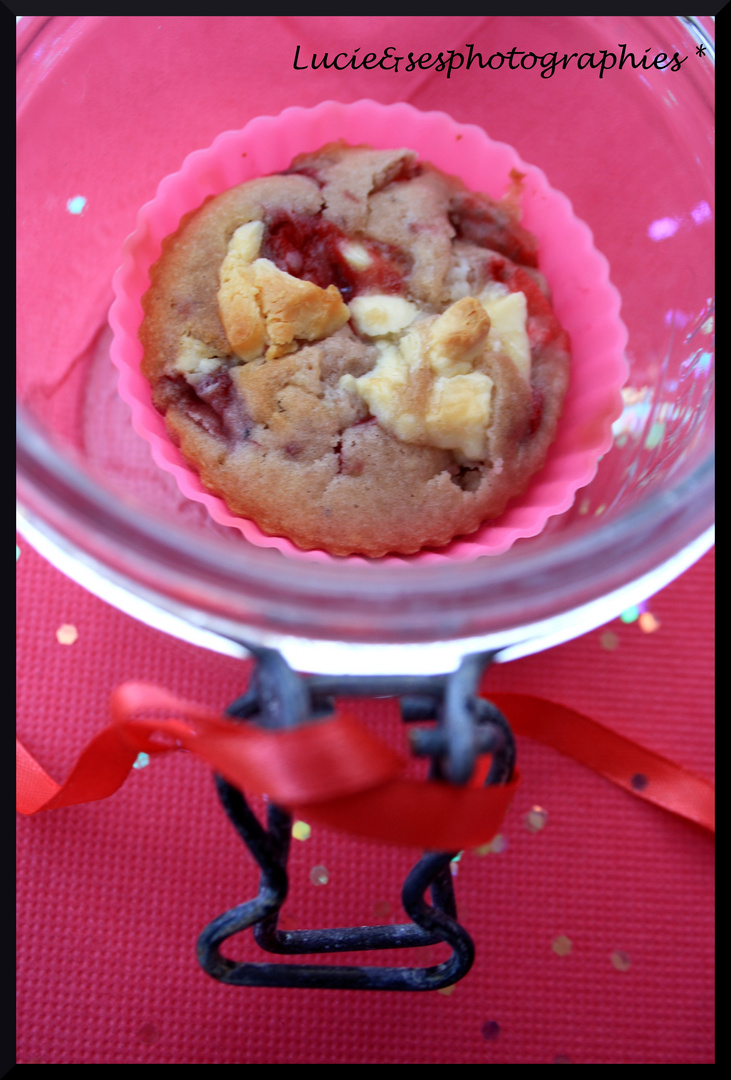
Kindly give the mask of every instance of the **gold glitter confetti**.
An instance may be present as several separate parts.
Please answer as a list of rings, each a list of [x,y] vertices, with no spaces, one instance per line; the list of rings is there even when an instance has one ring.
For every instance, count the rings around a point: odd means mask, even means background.
[[[587,514],[590,508],[590,499],[585,498],[582,502],[579,508],[579,514],[583,515]]]
[[[665,422],[654,421],[645,440],[645,448],[652,449],[659,445],[663,439],[665,431]]]
[[[655,631],[660,627],[661,623],[651,612],[643,612],[639,617],[639,625],[641,630],[646,633],[651,633]]]
[[[611,962],[614,968],[619,971],[627,971],[631,966],[631,961],[629,956],[625,951],[617,950],[611,954]]]
[[[495,1021],[490,1020],[484,1023],[481,1028],[481,1034],[486,1041],[494,1041],[499,1037],[501,1029],[499,1024]]]
[[[63,624],[56,630],[56,637],[59,644],[66,645],[72,645],[78,638],[78,630],[73,624]]]
[[[292,824],[291,834],[294,839],[301,841],[305,841],[311,837],[311,827],[305,822],[301,820],[297,820]]]
[[[566,935],[560,935],[553,940],[552,944],[552,948],[555,953],[560,956],[564,956],[569,955],[572,949],[572,942]]]
[[[145,1023],[137,1030],[137,1037],[139,1041],[147,1045],[153,1045],[159,1041],[160,1033],[155,1024],[151,1023]]]
[[[609,651],[614,651],[618,646],[619,640],[616,634],[612,630],[603,632],[600,639],[602,648]]]
[[[437,990],[438,993],[444,996],[449,996],[454,993],[457,985],[453,984],[452,985],[443,987]]]
[[[326,885],[329,880],[329,874],[327,868],[321,864],[312,868],[310,872],[310,880],[313,885]]]
[[[524,822],[526,826],[530,831],[535,832],[542,830],[546,824],[547,818],[547,811],[543,808],[539,806],[533,806],[525,817]]]

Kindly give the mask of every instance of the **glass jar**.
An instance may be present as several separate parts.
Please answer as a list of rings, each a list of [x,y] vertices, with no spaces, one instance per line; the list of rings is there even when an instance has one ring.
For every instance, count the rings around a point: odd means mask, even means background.
[[[139,208],[191,150],[209,145],[217,134],[291,105],[291,85],[274,77],[277,65],[292,65],[293,31],[310,41],[314,22],[328,42],[326,20],[237,17],[24,17],[18,28],[18,490],[20,531],[44,556],[82,585],[139,619],[190,641],[234,655],[246,655],[246,642],[277,647],[297,670],[327,673],[420,673],[452,670],[466,652],[498,648],[503,660],[549,647],[602,624],[671,581],[713,543],[713,91],[713,20],[682,17],[513,17],[449,19],[452,40],[506,53],[516,45],[527,54],[633,53],[638,65],[603,71],[569,66],[544,79],[537,70],[466,71],[451,114],[514,146],[524,159],[539,166],[590,226],[622,298],[630,374],[613,446],[571,509],[502,555],[461,563],[295,562],[214,523],[153,462],[116,391],[116,372],[109,361],[111,280]],[[348,40],[376,50],[408,36],[409,19],[335,19],[331,47]],[[304,81],[296,104],[308,106],[328,97],[365,97],[369,75],[324,86],[323,75]],[[439,109],[444,76],[432,75],[412,104]],[[378,77],[379,101],[397,100],[409,83]],[[679,70],[638,64],[661,53],[683,60]],[[254,30],[268,36],[265,56],[250,45]]]

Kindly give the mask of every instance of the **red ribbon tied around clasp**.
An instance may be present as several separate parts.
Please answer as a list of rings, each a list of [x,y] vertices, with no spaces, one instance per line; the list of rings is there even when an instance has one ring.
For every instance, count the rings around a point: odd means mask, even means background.
[[[403,778],[406,760],[347,714],[282,731],[267,731],[253,724],[236,722],[156,686],[133,682],[116,687],[111,700],[112,723],[100,731],[85,747],[64,784],[59,786],[18,741],[16,751],[17,810],[26,814],[103,799],[118,791],[141,751],[153,755],[181,748],[194,752],[232,784],[250,794],[265,794],[281,807],[306,812],[307,820],[380,841],[447,851],[475,847],[491,840],[499,829],[520,780],[517,772],[509,784],[482,787],[489,765],[489,755],[480,760],[471,783],[461,788],[441,781],[417,781]],[[526,695],[496,693],[489,698],[507,715],[515,732],[545,743],[581,762],[637,796],[714,830],[714,793],[711,783],[564,706]]]

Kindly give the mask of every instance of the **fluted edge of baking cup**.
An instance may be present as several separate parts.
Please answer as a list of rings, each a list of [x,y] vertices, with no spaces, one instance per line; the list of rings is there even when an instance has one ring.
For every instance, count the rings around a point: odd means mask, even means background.
[[[142,298],[149,287],[149,269],[160,256],[163,239],[177,230],[181,218],[212,196],[248,180],[286,169],[294,156],[341,138],[352,144],[367,143],[379,149],[407,146],[448,174],[459,176],[469,188],[499,198],[505,194],[513,168],[523,175],[522,224],[538,237],[540,266],[552,288],[554,312],[572,340],[572,369],[562,417],[544,468],[533,477],[525,494],[511,501],[501,517],[484,523],[476,532],[409,556],[389,555],[377,561],[429,563],[470,560],[507,551],[517,539],[539,535],[550,518],[568,510],[580,489],[592,481],[600,459],[613,445],[612,425],[622,412],[621,390],[629,372],[625,357],[627,331],[620,317],[620,295],[610,281],[608,260],[596,250],[590,228],[576,217],[568,197],[553,189],[541,169],[525,163],[510,145],[494,141],[476,125],[458,123],[443,112],[421,112],[405,102],[385,105],[368,99],[348,104],[326,101],[312,108],[289,107],[279,115],[256,117],[240,130],[220,133],[210,147],[189,153],[179,171],[162,178],[154,198],[139,209],[136,229],[123,245],[123,261],[113,280],[115,299],[108,317],[114,336],[110,355],[119,372],[119,394],[131,408],[134,430],[149,443],[156,465],[173,474],[183,495],[205,505],[215,522],[235,528],[252,545],[277,548],[286,557],[309,561],[370,562],[365,556],[337,557],[320,550],[303,550],[284,537],[266,535],[253,521],[230,513],[223,500],[207,491],[168,436],[163,419],[152,404],[151,389],[140,370],[143,349],[137,335],[143,318]]]

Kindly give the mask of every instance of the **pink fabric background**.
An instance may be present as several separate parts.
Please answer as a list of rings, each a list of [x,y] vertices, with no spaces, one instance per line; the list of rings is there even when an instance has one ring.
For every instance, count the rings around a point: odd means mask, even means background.
[[[108,802],[18,820],[18,1062],[59,1064],[490,1063],[687,1064],[713,1062],[713,843],[702,831],[628,795],[547,749],[521,741],[519,751],[524,782],[504,829],[505,851],[461,858],[456,883],[460,917],[477,942],[476,966],[451,994],[379,993],[227,988],[207,978],[194,960],[197,935],[212,918],[256,892],[258,874],[219,807],[208,771],[189,755],[166,756],[140,771]],[[59,154],[46,143],[19,195],[19,290],[31,288],[54,221],[56,249],[73,252],[79,242],[96,257],[78,265],[72,258],[44,289],[58,348],[46,350],[47,324],[22,325],[26,342],[61,364],[98,331],[124,238],[133,228],[137,209],[191,150],[263,113],[325,100],[407,100],[420,109],[445,109],[458,121],[477,123],[541,168],[592,226],[599,250],[615,249],[613,271],[621,276],[640,258],[645,291],[623,296],[623,313],[642,357],[642,306],[661,302],[663,249],[637,236],[617,253],[616,222],[598,187],[575,182],[587,165],[646,205],[647,220],[684,211],[689,193],[664,181],[674,149],[658,132],[639,169],[632,157],[612,152],[623,136],[623,115],[602,105],[602,93],[582,75],[540,82],[541,107],[515,131],[506,105],[509,82],[400,72],[292,72],[294,46],[312,50],[434,51],[464,45],[531,48],[530,36],[510,42],[489,17],[200,18],[200,35],[179,35],[175,19],[125,18],[104,46],[86,42],[98,63],[80,63],[56,84],[50,77],[23,116],[32,142],[19,153],[33,153],[33,108],[45,109],[44,95],[66,94],[69,105],[54,130],[53,146],[74,148],[79,189],[58,189]],[[136,623],[85,592],[47,565],[21,538],[18,565],[18,731],[29,750],[60,781],[85,741],[106,722],[108,693],[122,680],[144,678],[221,709],[246,686],[248,666],[181,643]],[[713,768],[713,553],[648,603],[659,624],[651,634],[621,620],[549,652],[493,669],[484,687],[538,694],[577,708],[710,778]],[[291,893],[282,922],[286,928],[400,921],[399,887],[419,852],[384,849],[316,829],[306,842],[293,841]],[[392,703],[356,702],[351,711],[399,745],[404,736]],[[198,42],[219,40],[242,58],[235,78],[214,63],[201,64]],[[546,133],[545,114],[572,112],[572,151]],[[150,75],[135,44],[162,24],[158,71]],[[103,156],[120,184],[94,183],[94,164]],[[112,81],[122,47],[128,51],[124,97]],[[525,816],[534,804],[548,812],[542,831],[526,829]],[[89,211],[75,219],[65,211],[67,197],[85,195]],[[164,81],[165,66],[187,67],[189,87]],[[237,958],[259,958],[249,935],[229,949]],[[128,153],[141,139],[151,151],[130,171]],[[60,645],[55,632],[67,623],[79,630],[74,644]],[[66,61],[61,51],[38,60],[50,74]],[[308,876],[318,864],[328,867],[328,884],[315,887]],[[569,955],[558,956],[552,945],[562,934],[572,942]],[[628,970],[617,970],[610,957],[619,951],[629,958]],[[542,20],[561,46],[561,20]],[[436,962],[444,955],[436,948],[414,962]]]
[[[713,841],[698,829],[636,799],[551,751],[521,739],[518,753],[524,780],[503,830],[508,845],[501,853],[463,855],[455,883],[460,917],[478,945],[476,964],[450,995],[228,988],[202,974],[195,959],[196,936],[212,918],[257,892],[257,869],[220,810],[207,769],[186,753],[154,760],[109,801],[18,821],[18,1062],[23,1063],[146,1063],[183,1064],[364,1063],[710,1063],[713,1059]],[[223,707],[246,686],[248,665],[186,645],[140,625],[91,596],[47,565],[21,538],[18,565],[18,729],[27,747],[58,780],[65,776],[80,746],[108,720],[106,701],[114,685],[131,678],[151,680],[215,707]],[[492,669],[484,687],[540,694],[577,708],[706,776],[713,776],[713,552],[647,604],[660,625],[651,634],[619,620],[557,649]],[[293,841],[291,893],[284,908],[284,928],[402,921],[400,885],[419,852],[382,848],[316,828],[306,842]],[[349,708],[399,746],[404,736],[392,703],[355,701]],[[236,958],[262,958],[248,933],[227,951]],[[544,829],[531,833],[523,819],[534,804],[548,812]],[[66,623],[78,629],[73,645],[58,644],[55,631]],[[308,875],[317,864],[328,868],[328,885],[314,887]],[[558,956],[551,945],[562,934],[573,943],[569,955]],[[628,954],[630,969],[617,971],[610,958],[617,950]],[[488,1021],[500,1025],[497,1037],[486,1041],[481,1031]],[[423,963],[441,960],[441,949],[428,949]]]

